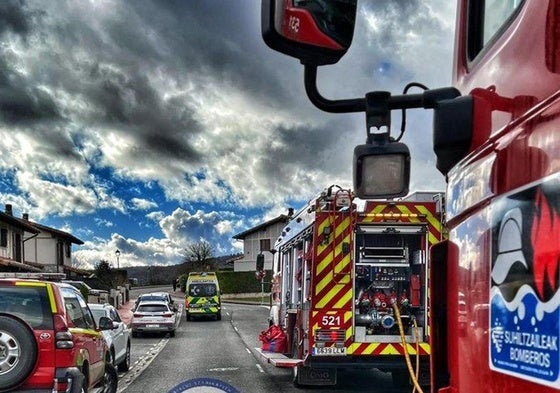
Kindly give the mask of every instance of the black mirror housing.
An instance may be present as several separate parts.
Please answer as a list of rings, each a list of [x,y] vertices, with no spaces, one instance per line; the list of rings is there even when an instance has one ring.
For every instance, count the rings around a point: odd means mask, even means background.
[[[115,327],[113,327],[113,322],[110,318],[103,316],[99,318],[99,329],[102,330],[111,330]]]
[[[340,1],[336,0],[324,0],[322,5],[309,3],[295,6],[293,0],[262,0],[261,11],[261,19],[262,35],[265,42],[270,48],[298,59],[304,64],[317,66],[336,63],[346,52],[350,46],[353,34],[357,7],[357,0]]]
[[[406,196],[409,190],[410,172],[410,152],[407,146],[402,143],[389,142],[382,144],[367,144],[356,146],[354,153],[353,171],[354,185],[354,189],[357,196],[362,199],[382,199]]]
[[[472,144],[473,136],[473,126],[474,102],[472,96],[463,96],[453,99],[440,101],[434,108],[433,125],[433,148],[437,158],[436,167],[443,175],[447,175],[450,170],[454,166],[469,153]]]

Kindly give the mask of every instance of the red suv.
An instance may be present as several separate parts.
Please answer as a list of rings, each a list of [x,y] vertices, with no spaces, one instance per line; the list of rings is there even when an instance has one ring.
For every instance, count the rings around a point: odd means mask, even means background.
[[[70,392],[85,392],[95,390],[107,393],[113,393],[117,391],[118,375],[110,360],[110,353],[102,334],[102,330],[113,329],[113,324],[109,318],[101,318],[97,327],[91,312],[79,291],[71,285],[56,282],[21,279],[0,279],[0,392],[29,392],[37,393]]]

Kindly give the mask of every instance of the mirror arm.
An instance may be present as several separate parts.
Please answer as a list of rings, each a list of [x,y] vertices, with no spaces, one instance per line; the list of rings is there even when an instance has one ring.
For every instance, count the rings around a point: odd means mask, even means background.
[[[365,98],[337,100],[330,100],[322,96],[317,89],[317,66],[315,65],[304,64],[304,79],[305,89],[309,99],[316,107],[326,112],[333,113],[341,113],[364,112],[366,109],[366,103]]]
[[[342,113],[367,112],[368,106],[371,106],[371,99],[362,98],[335,100],[330,100],[322,96],[317,88],[317,65],[304,64],[304,82],[306,92],[311,102],[318,108],[326,112],[333,113]],[[461,94],[455,87],[447,87],[445,88],[431,89],[419,94],[389,95],[382,94],[378,96],[384,100],[383,104],[388,110],[422,108],[431,109],[436,107],[438,102],[442,100],[452,99],[460,96]],[[377,92],[367,93],[372,94],[377,96]]]

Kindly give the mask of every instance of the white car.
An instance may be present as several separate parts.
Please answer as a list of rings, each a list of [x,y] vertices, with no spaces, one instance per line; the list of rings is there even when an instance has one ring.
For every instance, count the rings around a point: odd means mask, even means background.
[[[173,307],[174,302],[170,294],[166,292],[150,292],[152,293],[147,293],[139,295],[135,302],[135,306],[134,309],[137,309],[136,308],[140,302],[151,301],[164,301],[168,303],[170,307]]]
[[[88,305],[97,324],[102,316],[110,318],[113,322],[113,330],[104,330],[103,333],[105,339],[110,349],[113,363],[118,370],[124,372],[129,370],[130,364],[130,356],[131,346],[130,329],[121,319],[115,307],[109,304],[99,304],[89,303]]]
[[[177,326],[177,309],[174,307],[169,305],[167,301],[162,301],[150,300],[148,301],[142,301],[139,303],[134,311],[131,324],[132,332],[132,337],[136,337],[144,333],[169,333],[171,337],[175,337],[175,330]]]

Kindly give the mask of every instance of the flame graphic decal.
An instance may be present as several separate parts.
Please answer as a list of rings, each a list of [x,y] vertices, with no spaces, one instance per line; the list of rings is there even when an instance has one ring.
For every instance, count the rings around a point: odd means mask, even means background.
[[[533,264],[534,280],[539,297],[544,300],[554,294],[558,286],[558,266],[560,254],[560,215],[552,208],[540,189],[537,193],[535,202],[537,211],[534,217],[531,235],[534,253],[533,258]],[[553,293],[546,293],[550,291]]]

